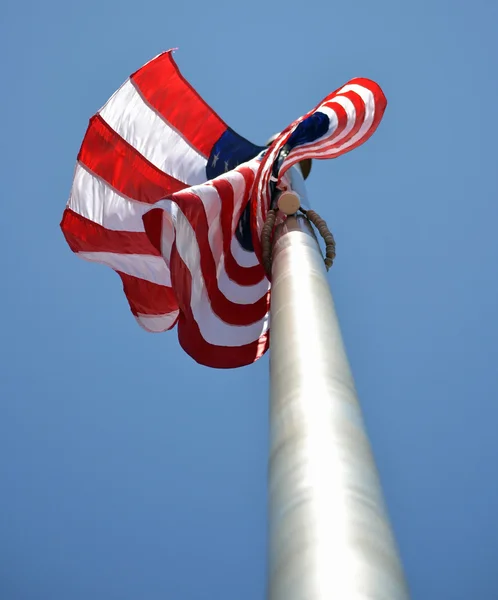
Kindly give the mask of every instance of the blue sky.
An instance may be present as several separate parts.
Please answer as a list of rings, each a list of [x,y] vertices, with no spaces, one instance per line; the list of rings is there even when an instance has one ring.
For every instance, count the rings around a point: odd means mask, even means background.
[[[199,367],[180,350],[175,333],[151,335],[140,330],[128,310],[117,276],[105,268],[80,261],[69,251],[58,228],[71,183],[76,155],[89,119],[131,72],[162,50],[179,46],[176,59],[186,77],[234,129],[259,144],[353,76],[371,77],[381,84],[390,103],[380,128],[366,145],[335,161],[315,163],[307,189],[313,205],[326,218],[337,239],[338,257],[329,277],[404,565],[415,600],[498,599],[496,508],[498,504],[498,336],[496,110],[498,4],[490,0],[332,3],[318,2],[186,3],[110,1],[23,3],[6,0],[1,21],[3,135],[1,148],[3,212],[0,224],[3,323],[0,350],[0,593],[1,600],[263,599],[265,567],[268,356],[249,368],[225,372]]]

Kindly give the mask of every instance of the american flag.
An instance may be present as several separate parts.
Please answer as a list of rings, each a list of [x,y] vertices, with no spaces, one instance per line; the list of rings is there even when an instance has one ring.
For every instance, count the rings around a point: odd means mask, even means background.
[[[91,119],[78,156],[70,197],[60,225],[70,248],[82,258],[109,266],[119,274],[130,308],[138,323],[149,332],[163,332],[177,325],[180,344],[195,361],[211,367],[230,368],[250,364],[262,356],[269,346],[269,318],[270,284],[261,265],[260,232],[271,202],[272,189],[290,185],[285,173],[294,164],[306,158],[333,158],[363,143],[376,129],[387,104],[384,95],[375,82],[357,78],[327,97],[316,108],[283,131],[268,149],[248,142],[225,124],[181,75],[170,50],[155,58],[133,74]],[[249,244],[239,226],[250,211]]]

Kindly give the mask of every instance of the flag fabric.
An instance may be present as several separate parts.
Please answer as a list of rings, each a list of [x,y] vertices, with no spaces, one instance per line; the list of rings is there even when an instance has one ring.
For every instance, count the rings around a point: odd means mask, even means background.
[[[294,122],[274,140],[263,160],[252,191],[250,205],[252,232],[252,246],[259,260],[262,259],[260,242],[262,229],[271,203],[272,188],[281,188],[285,174],[293,165],[305,159],[328,159],[335,158],[352,150],[367,141],[378,127],[387,106],[387,101],[379,85],[371,80],[363,78],[354,78],[342,87],[328,95],[311,111]]]
[[[130,308],[138,323],[149,332],[163,332],[177,325],[180,344],[197,362],[211,367],[228,368],[250,364],[262,356],[269,346],[269,318],[270,284],[261,265],[260,232],[272,200],[272,190],[289,187],[288,169],[304,158],[330,158],[346,152],[366,140],[376,129],[386,105],[381,89],[369,80],[355,80],[326,98],[319,106],[284,130],[268,149],[252,144],[230,129],[183,78],[172,56],[172,51],[164,52],[133,74],[90,121],[78,157],[70,197],[60,225],[70,248],[82,258],[109,266],[119,274]],[[240,225],[250,211],[250,244],[244,243]]]

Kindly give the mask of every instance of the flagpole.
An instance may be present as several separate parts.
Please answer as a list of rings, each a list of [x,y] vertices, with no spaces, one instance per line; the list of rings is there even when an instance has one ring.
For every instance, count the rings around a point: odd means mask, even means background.
[[[409,594],[385,506],[380,483],[363,420],[353,380],[344,347],[322,256],[310,225],[304,217],[292,216],[277,228],[273,247],[271,312],[269,506],[269,551],[268,600],[408,600]]]

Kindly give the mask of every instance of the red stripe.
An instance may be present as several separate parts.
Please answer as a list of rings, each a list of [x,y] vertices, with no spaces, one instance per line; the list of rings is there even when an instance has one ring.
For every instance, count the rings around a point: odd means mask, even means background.
[[[266,276],[263,267],[259,264],[249,267],[241,267],[236,261],[230,251],[227,255],[225,252],[225,267],[228,277],[233,281],[239,283],[239,285],[255,285],[261,281]],[[243,269],[243,282],[239,280],[242,278],[239,277],[240,269]]]
[[[162,246],[161,242],[162,236],[162,227],[164,210],[161,208],[154,208],[143,215],[142,219],[146,233],[151,243],[158,252],[162,255]]]
[[[231,185],[228,181],[221,179],[217,179],[213,181],[213,185],[217,190],[222,203],[221,216],[221,220],[223,235],[223,250],[225,262],[225,269],[229,278],[238,284],[247,286],[257,284],[264,278],[265,274],[261,265],[256,265],[252,267],[243,267],[237,263],[231,252],[231,244],[234,234],[232,230],[232,219],[234,211],[234,191]],[[237,224],[247,204],[254,180],[255,174],[250,168],[242,168],[238,171],[243,175],[245,182],[245,192],[237,215],[235,221]]]
[[[238,347],[216,346],[208,343],[202,336],[196,322],[192,319],[191,315],[187,315],[180,313],[178,324],[178,338],[181,346],[194,360],[200,364],[208,367],[224,369],[242,367],[253,363],[263,356],[269,347],[269,331],[258,340],[250,344]]]
[[[148,281],[117,271],[123,283],[123,290],[127,297],[131,310],[134,315],[142,314],[151,316],[156,315],[163,315],[178,310],[178,304],[172,288],[164,286]]]
[[[121,254],[139,254],[161,256],[160,252],[153,246],[145,232],[131,232],[110,230],[76,213],[70,209],[66,208],[61,223],[61,228],[70,247],[73,252],[109,252]]]
[[[119,136],[98,114],[91,119],[77,159],[92,172],[104,180],[117,191],[130,198],[146,203],[154,203],[168,195],[185,188],[185,184],[166,174],[153,165],[134,148]]]
[[[381,119],[383,115],[387,106],[387,99],[382,89],[375,81],[365,78],[355,78],[348,82],[348,84],[355,84],[364,87],[370,91],[371,91],[374,96],[375,102],[375,112],[379,111]]]
[[[340,95],[350,100],[355,109],[354,125],[347,135],[337,142],[329,146],[329,142],[336,137],[337,137],[338,133],[333,135],[327,142],[327,149],[339,147],[348,142],[360,129],[363,124],[365,116],[365,104],[362,98],[355,92],[349,91]],[[335,104],[333,108],[335,109]]]
[[[172,262],[176,267],[171,271],[175,289],[180,281],[182,293],[178,300],[180,308],[180,315],[178,323],[178,336],[181,347],[197,362],[208,367],[219,368],[235,368],[247,365],[256,361],[265,353],[269,346],[269,331],[254,342],[243,346],[235,347],[212,345],[204,339],[193,316],[190,305],[192,277],[189,270],[178,254],[175,247],[172,253]]]
[[[208,158],[214,144],[227,129],[227,125],[219,117],[206,103],[183,77],[173,59],[171,51],[162,54],[147,64],[130,77],[147,103],[151,106],[189,142],[200,153]]]

